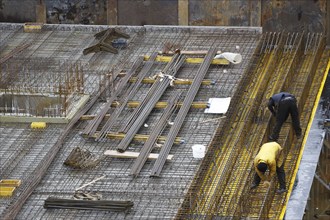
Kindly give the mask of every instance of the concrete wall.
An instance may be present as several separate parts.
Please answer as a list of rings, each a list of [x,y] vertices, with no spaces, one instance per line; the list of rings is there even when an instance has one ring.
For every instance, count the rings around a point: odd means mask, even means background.
[[[290,31],[298,31],[321,32],[325,32],[326,28],[326,10],[327,0],[280,0],[266,0],[262,2],[262,25],[265,31],[281,31],[285,30]]]
[[[324,0],[92,0],[0,0],[0,22],[23,22],[41,20],[36,18],[36,10],[42,12],[39,6],[44,4],[47,23],[54,23],[97,24],[101,25],[108,24],[131,25],[179,25],[228,26],[262,26],[265,31],[300,31],[323,32],[329,35],[326,31],[329,27],[329,9],[330,1]]]
[[[226,26],[260,26],[260,1],[246,0],[235,1],[221,0],[220,1],[214,0],[207,0],[201,1],[189,0],[189,25],[193,25]]]
[[[87,24],[94,25],[92,24],[98,25],[107,24],[107,1],[103,0],[83,0],[79,1],[73,0],[45,0],[47,15],[47,23],[58,24],[58,23],[69,24],[84,24],[89,25]]]
[[[19,23],[36,21],[36,0],[0,0],[0,22],[12,22]]]
[[[129,25],[177,25],[178,19],[178,5],[177,0],[160,1],[150,0],[138,0],[134,1],[128,0],[119,0],[118,3],[118,24]]]

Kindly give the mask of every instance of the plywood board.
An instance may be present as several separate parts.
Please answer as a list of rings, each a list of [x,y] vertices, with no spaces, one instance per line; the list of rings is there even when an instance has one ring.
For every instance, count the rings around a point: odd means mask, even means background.
[[[123,153],[121,153],[115,150],[108,150],[104,152],[104,155],[119,158],[131,158],[133,159],[138,157],[139,156],[139,152],[130,152],[126,151]],[[157,159],[159,155],[160,154],[151,153],[150,155],[149,153],[148,159]],[[168,155],[167,160],[171,160],[173,157],[173,155]]]

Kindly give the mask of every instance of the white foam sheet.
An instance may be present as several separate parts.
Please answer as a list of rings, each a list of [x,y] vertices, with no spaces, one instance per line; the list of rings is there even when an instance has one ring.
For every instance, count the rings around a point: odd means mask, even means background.
[[[206,108],[204,112],[204,113],[219,114],[225,114],[227,111],[230,104],[231,98],[232,97],[229,97],[225,98],[209,98],[208,104],[209,102],[209,108]]]

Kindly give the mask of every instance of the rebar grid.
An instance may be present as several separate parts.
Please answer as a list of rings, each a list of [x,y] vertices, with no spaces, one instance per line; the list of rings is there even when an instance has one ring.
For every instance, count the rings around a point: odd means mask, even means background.
[[[252,119],[256,117],[255,124],[250,127],[248,123],[244,124],[246,130],[238,135],[233,134],[229,135],[220,132],[219,138],[213,138],[219,142],[212,143],[209,151],[210,155],[218,155],[217,159],[208,164],[202,164],[201,168],[186,196],[186,200],[183,204],[177,216],[178,219],[185,218],[204,218],[209,219],[215,216],[227,219],[246,217],[259,219],[278,218],[283,208],[284,204],[283,196],[274,196],[274,189],[276,185],[272,184],[271,188],[263,188],[258,192],[249,192],[249,181],[251,184],[253,172],[252,165],[253,158],[262,142],[266,140],[268,127],[270,120],[270,114],[265,115],[253,113],[249,116],[245,110],[240,113],[245,117]],[[272,72],[275,64],[281,67],[272,74],[273,79],[269,79],[268,92],[259,94],[264,96],[263,100],[267,101],[271,94],[269,91],[275,92],[284,91],[295,89],[294,94],[305,97],[308,93],[309,89],[309,83],[313,81],[312,77],[315,74],[316,66],[320,61],[319,56],[314,55],[316,51],[319,55],[323,50],[320,36],[315,36],[315,39],[309,38],[310,42],[317,41],[314,46],[304,51],[305,55],[309,51],[312,55],[313,59],[304,58],[302,53],[296,53],[299,49],[301,52],[304,46],[299,43],[302,41],[296,41],[297,37],[293,34],[287,38],[286,43],[281,45],[274,45],[266,46],[271,42],[275,42],[269,37],[265,36],[262,46],[261,53],[266,54],[273,53],[270,51],[284,50],[284,53],[278,53],[265,59],[260,57],[258,60],[261,64],[266,61],[273,61],[272,68],[268,68],[269,64],[262,68],[261,73]],[[292,177],[293,168],[299,153],[300,147],[298,147],[293,155],[289,151],[291,142],[295,148],[300,145],[293,142],[292,134],[287,127],[284,133],[290,135],[289,137],[279,141],[286,149],[287,159],[286,166],[289,181]],[[221,140],[234,136],[233,148],[230,148],[231,141],[227,144],[221,143]],[[236,125],[234,116],[234,121],[229,122],[231,129],[235,128],[234,133],[243,128]],[[219,154],[211,148],[213,145],[226,147]],[[290,51],[294,53],[286,57],[288,42],[293,42]],[[315,84],[319,84],[324,72],[320,72],[321,75],[315,76]],[[306,109],[311,109],[314,102],[306,101],[307,105]],[[296,62],[300,65],[305,66],[308,70],[303,69],[296,70],[297,66]],[[259,75],[257,83],[262,83],[263,77]],[[248,91],[253,94],[254,88],[250,87]],[[254,108],[251,102],[251,105],[246,105],[248,109]],[[251,81],[246,81],[247,85],[252,87]],[[207,187],[212,187],[212,181],[217,183],[213,184],[214,190]],[[300,77],[293,77],[298,71]],[[239,106],[233,105],[239,113]],[[305,120],[303,126],[307,126],[308,120]],[[244,100],[240,100],[240,105],[244,105]],[[225,153],[229,147],[229,157]],[[225,174],[229,171],[230,173],[229,179]],[[301,109],[305,101],[300,102]],[[306,114],[300,118],[309,118]],[[324,70],[326,64],[321,64]],[[256,105],[262,107],[262,102]],[[259,134],[257,138],[252,134]],[[244,166],[245,161],[250,162]],[[267,86],[268,79],[264,82]],[[283,63],[278,65],[278,61]],[[238,140],[243,137],[243,141]],[[220,166],[224,164],[224,169]]]
[[[86,140],[79,135],[86,124],[85,120],[80,122],[72,129],[59,152],[41,182],[26,202],[22,209],[18,214],[17,218],[93,218],[103,219],[134,218],[173,218],[183,200],[185,194],[201,161],[193,158],[191,146],[195,144],[201,144],[208,146],[215,130],[221,122],[218,115],[204,114],[204,109],[190,109],[181,129],[178,135],[184,139],[185,143],[173,146],[170,153],[175,156],[171,162],[166,162],[160,178],[148,178],[154,161],[147,161],[137,178],[130,177],[129,173],[134,161],[130,159],[107,158],[103,161],[94,170],[72,170],[62,164],[73,148],[78,146],[101,156],[105,150],[115,149],[120,140],[97,142],[93,140]],[[70,57],[74,64],[78,59],[83,65],[84,78],[92,77],[85,84],[84,90],[93,96],[95,91],[99,91],[100,81],[113,71],[128,68],[135,57],[142,55],[149,55],[153,52],[161,50],[166,42],[178,45],[185,50],[206,50],[212,46],[220,50],[241,53],[244,61],[238,65],[220,66],[212,65],[204,78],[214,80],[215,85],[202,85],[199,90],[195,101],[205,101],[213,97],[231,97],[238,87],[239,82],[257,44],[258,33],[254,32],[219,31],[215,29],[206,30],[188,29],[174,27],[164,30],[147,27],[145,32],[140,32],[133,28],[131,35],[133,39],[130,43],[128,49],[117,56],[105,53],[85,56],[78,55],[84,47],[92,43],[94,33],[100,30],[96,29],[84,31],[83,27],[73,28],[58,26],[57,30],[46,27],[46,31],[65,32],[66,44],[55,46],[47,46],[47,42],[61,40],[60,34],[51,34],[44,39],[44,43],[28,56],[32,59],[37,54],[40,47],[42,56],[48,56],[46,51],[53,52],[59,51],[60,55],[54,57],[58,59]],[[87,188],[87,190],[100,191],[104,199],[111,199],[132,200],[135,205],[131,211],[123,213],[118,213],[65,210],[55,210],[49,211],[42,208],[43,202],[48,196],[55,195],[70,199],[76,188],[105,174],[106,178]],[[193,64],[184,64],[182,70],[178,72],[177,78],[183,78],[194,79],[192,73],[196,73],[199,65]],[[150,129],[159,117],[160,110],[153,110],[146,123],[150,126],[141,128],[138,133],[150,134]],[[179,90],[185,94],[190,86],[187,85],[177,85],[168,89],[160,100],[166,101],[175,92]],[[79,47],[78,54],[73,55],[68,48],[74,47],[70,38],[78,39],[80,35],[85,36],[84,46]],[[128,150],[138,152],[144,143],[133,141]],[[91,109],[90,114],[94,114],[101,109],[103,103],[99,102]],[[134,100],[142,100],[144,92],[138,91]],[[165,64],[159,63],[154,69],[153,75],[159,71]],[[131,110],[127,109],[120,117],[124,118],[128,116]],[[24,59],[24,53],[20,53],[15,59]],[[146,84],[140,89],[145,91],[151,86]],[[163,131],[164,136],[169,130],[169,126]],[[17,125],[12,125],[14,132]],[[55,70],[60,73],[60,68]]]

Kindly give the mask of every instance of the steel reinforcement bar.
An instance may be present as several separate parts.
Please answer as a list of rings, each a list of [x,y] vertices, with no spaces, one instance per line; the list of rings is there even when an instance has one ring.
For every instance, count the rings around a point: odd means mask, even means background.
[[[176,137],[181,127],[194,99],[196,95],[210,65],[214,57],[216,52],[216,48],[210,48],[202,63],[199,68],[192,84],[189,89],[185,98],[184,99],[183,104],[178,113],[174,121],[174,125],[171,128],[169,132],[168,137],[165,142],[162,148],[151,172],[151,176],[155,177],[159,177],[162,169]]]
[[[270,188],[262,187],[256,193],[251,193],[248,189],[253,177],[252,161],[260,146],[266,139],[270,127],[271,119],[270,113],[261,109],[271,94],[282,90],[296,92],[298,97],[307,92],[307,87],[300,91],[293,89],[312,81],[311,77],[315,71],[314,67],[319,61],[317,57],[313,59],[315,65],[307,64],[311,68],[308,74],[300,76],[303,80],[297,81],[295,74],[297,74],[296,68],[303,65],[302,56],[303,46],[301,42],[301,35],[295,34],[289,34],[280,44],[274,43],[277,39],[266,35],[261,46],[261,56],[257,59],[259,63],[254,69],[250,80],[245,81],[244,91],[250,92],[245,97],[240,90],[238,94],[240,105],[234,107],[238,115],[230,115],[226,124],[230,124],[229,132],[223,131],[216,134],[207,154],[207,161],[204,160],[196,178],[192,184],[184,202],[177,215],[177,219],[186,218],[202,218],[223,217],[230,219],[244,217],[259,219],[278,217],[283,204],[283,196],[275,196],[274,189],[276,185],[273,180]],[[291,137],[282,140],[281,144],[288,148],[292,142],[292,132],[286,131]],[[322,47],[310,48],[308,50],[322,51]],[[268,70],[272,73],[270,78],[264,75]],[[216,149],[213,145],[216,145],[222,149]],[[253,77],[259,81],[254,83]],[[295,157],[287,157],[294,161]],[[300,100],[301,106],[305,101]],[[244,99],[249,100],[244,104]],[[290,174],[288,179],[293,178]],[[256,110],[252,108],[258,106]]]

